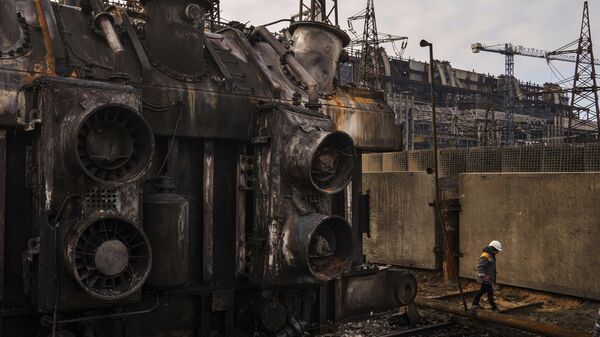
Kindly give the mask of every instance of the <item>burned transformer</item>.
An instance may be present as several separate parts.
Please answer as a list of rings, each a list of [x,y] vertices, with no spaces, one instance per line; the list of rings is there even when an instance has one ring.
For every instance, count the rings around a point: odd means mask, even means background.
[[[364,265],[361,240],[368,221],[361,197],[361,152],[400,149],[399,127],[380,93],[338,85],[335,73],[348,37],[337,25],[337,1],[300,2],[300,12],[289,28],[276,37],[263,26],[253,27],[232,23],[209,32],[205,20],[215,4],[209,0],[146,0],[139,3],[140,12],[96,0],[62,4],[44,0],[2,0],[0,7],[0,336],[246,336],[296,336],[332,321],[339,321],[410,304],[416,293],[415,278],[407,271]]]

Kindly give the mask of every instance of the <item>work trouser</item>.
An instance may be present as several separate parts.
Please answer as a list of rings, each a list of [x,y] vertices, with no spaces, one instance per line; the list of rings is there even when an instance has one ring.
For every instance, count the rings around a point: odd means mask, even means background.
[[[595,322],[595,327],[593,335],[593,337],[600,337],[600,308],[598,312],[598,317],[596,323]]]
[[[473,305],[479,305],[480,301],[481,298],[484,293],[487,293],[487,297],[492,309],[496,308],[496,305],[494,301],[494,295],[493,286],[490,284],[481,284],[481,289],[477,292],[473,301]]]

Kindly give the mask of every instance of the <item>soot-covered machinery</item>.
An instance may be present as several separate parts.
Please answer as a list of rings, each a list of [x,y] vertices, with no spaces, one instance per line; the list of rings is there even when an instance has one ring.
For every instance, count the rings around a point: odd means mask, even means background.
[[[362,235],[368,228],[368,201],[361,194],[361,152],[400,149],[400,135],[393,114],[378,92],[337,85],[336,71],[349,37],[337,27],[337,1],[300,1],[300,12],[290,26],[276,37],[263,26],[255,28],[233,23],[209,33],[204,22],[213,4],[207,0],[143,0],[137,13],[96,0],[84,0],[74,7],[43,0],[2,0],[0,4],[0,336],[245,336],[297,336],[320,325],[384,311],[413,302],[416,290],[415,278],[407,272],[363,264]]]

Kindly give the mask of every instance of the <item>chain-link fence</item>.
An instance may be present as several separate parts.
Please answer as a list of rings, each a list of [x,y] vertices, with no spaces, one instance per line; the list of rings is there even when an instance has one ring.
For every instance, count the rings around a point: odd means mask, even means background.
[[[449,148],[439,150],[438,164],[440,178],[455,178],[462,173],[489,172],[579,172],[600,171],[600,144],[591,143],[589,144],[560,144],[502,147]],[[367,154],[363,155],[363,172],[413,172],[424,171],[434,167],[433,150],[420,150],[416,151]]]

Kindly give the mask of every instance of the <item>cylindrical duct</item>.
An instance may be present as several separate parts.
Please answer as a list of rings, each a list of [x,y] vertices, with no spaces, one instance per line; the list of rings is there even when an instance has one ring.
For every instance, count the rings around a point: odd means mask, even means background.
[[[68,165],[76,171],[82,172],[95,181],[113,185],[132,181],[141,177],[149,166],[154,146],[154,139],[151,129],[143,117],[129,107],[122,105],[107,104],[81,113],[72,114],[65,122],[64,142],[65,156]]]
[[[305,216],[296,216],[290,217],[285,225],[283,240],[283,256],[287,266],[301,274],[308,275],[319,281],[328,281],[340,277],[345,269],[350,265],[353,248],[352,235],[349,223],[341,217],[318,214],[310,214]]]
[[[330,25],[318,22],[298,22],[290,26],[290,30],[293,34],[293,38],[294,54],[298,60],[319,85],[322,92],[329,93],[333,91],[333,80],[335,76],[340,55],[343,48],[349,43],[350,39],[346,33]]]
[[[7,50],[19,42],[21,34],[15,6],[14,0],[2,0],[0,3],[0,51]]]
[[[300,183],[328,194],[334,194],[344,189],[351,181],[354,168],[355,147],[352,138],[344,132],[339,131],[331,132],[326,132],[315,129],[307,132],[302,132],[292,137],[287,144],[287,150],[284,152],[287,174],[295,179]]]
[[[158,287],[173,287],[192,282],[191,271],[191,264],[189,216],[189,206],[187,201],[183,196],[174,193],[174,186],[169,177],[160,177],[154,184],[155,191],[144,199],[144,228],[154,251],[159,253],[154,256],[152,269],[147,284]]]

